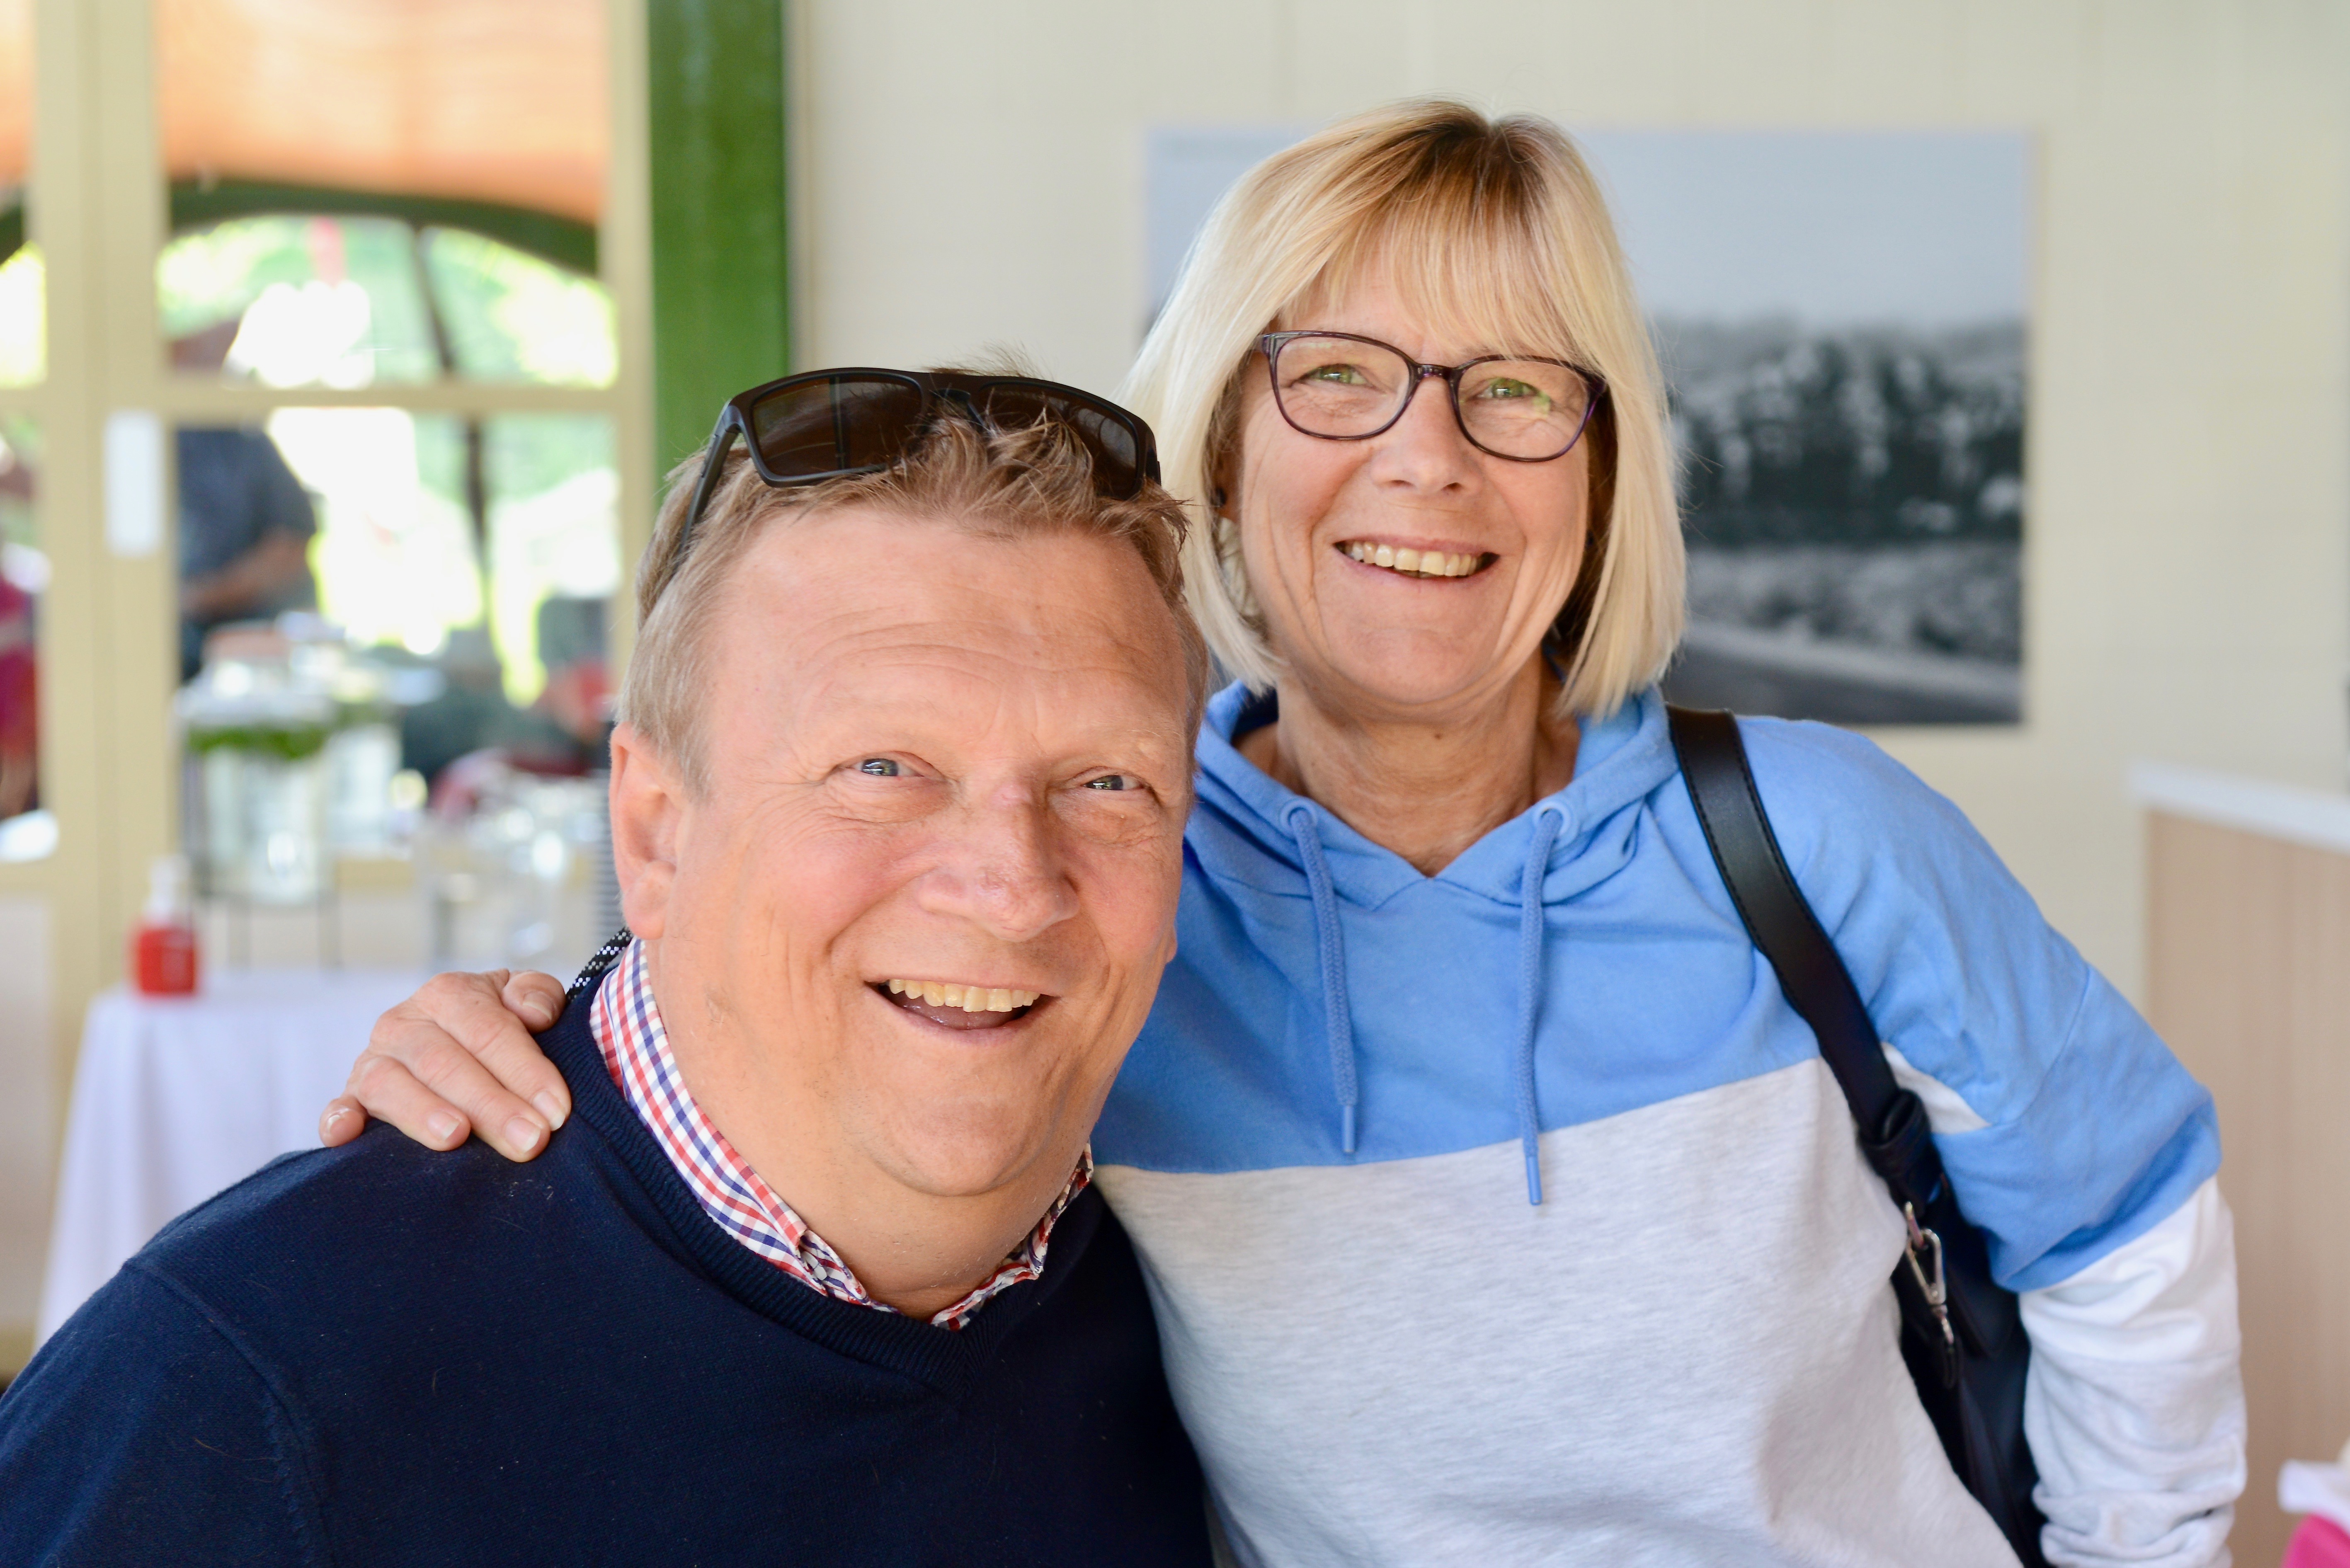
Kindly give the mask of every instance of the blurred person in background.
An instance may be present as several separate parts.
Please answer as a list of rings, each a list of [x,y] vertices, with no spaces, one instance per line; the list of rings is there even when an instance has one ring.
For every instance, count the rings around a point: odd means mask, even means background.
[[[0,576],[0,819],[34,809],[38,804],[37,633],[35,599],[19,586]]]
[[[536,613],[538,656],[546,672],[546,683],[533,708],[557,726],[577,747],[577,771],[602,767],[604,742],[611,723],[611,695],[605,635],[608,605],[605,599],[556,596],[542,600]]]
[[[470,763],[550,776],[576,776],[602,764],[602,724],[585,736],[572,727],[572,711],[548,695],[574,697],[592,688],[599,706],[605,695],[600,681],[600,654],[592,661],[594,676],[551,664],[548,693],[526,709],[515,706],[506,696],[504,668],[487,626],[454,628],[435,664],[447,683],[433,697],[403,711],[400,728],[403,765],[419,771],[434,788],[436,803],[452,781],[461,781],[460,794],[472,793],[461,783]],[[558,645],[557,657],[572,651]]]
[[[1243,1563],[1996,1564],[2019,1556],[1947,1460],[1904,1364],[1891,1273],[1905,1259],[1905,1220],[1860,1153],[1848,1105],[1724,888],[1676,761],[1657,683],[1682,629],[1683,560],[1664,386],[1599,190],[1573,145],[1548,122],[1426,102],[1352,119],[1263,162],[1220,203],[1141,352],[1127,396],[1159,431],[1171,486],[1206,514],[1186,545],[1187,590],[1232,684],[1209,705],[1174,961],[1097,1129],[1098,1179],[1144,1260],[1173,1388],[1233,1555]],[[1752,771],[1794,878],[1843,961],[2031,1337],[2027,1433],[2051,1563],[2219,1565],[2244,1467],[2233,1253],[2212,1104],[2123,998],[2058,934],[1960,814],[1864,738],[1814,723],[1743,722]],[[367,1109],[441,1148],[479,1135],[513,1158],[537,1148],[563,1082],[530,1043],[563,997],[551,976],[447,976],[383,1019],[321,1136],[352,1137]]]
[[[315,608],[318,598],[307,553],[317,526],[314,503],[268,435],[258,428],[181,426],[175,435],[178,488],[182,680],[192,679],[202,664],[203,639],[216,626],[241,621],[270,618],[286,610]],[[217,373],[224,363],[240,325],[234,318],[172,341],[172,363],[177,371]]]
[[[0,820],[38,806],[37,624],[36,601],[31,592],[4,575],[0,575]],[[27,505],[34,500],[35,482],[31,468],[4,443],[0,443],[0,495]]]

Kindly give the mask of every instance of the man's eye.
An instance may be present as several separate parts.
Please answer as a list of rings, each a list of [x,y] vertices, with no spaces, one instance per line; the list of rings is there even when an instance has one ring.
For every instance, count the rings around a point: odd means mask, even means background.
[[[1126,791],[1137,786],[1130,775],[1108,774],[1087,782],[1085,788],[1100,791]]]
[[[899,764],[892,759],[871,758],[859,763],[858,771],[868,776],[890,778],[900,776],[901,771]]]

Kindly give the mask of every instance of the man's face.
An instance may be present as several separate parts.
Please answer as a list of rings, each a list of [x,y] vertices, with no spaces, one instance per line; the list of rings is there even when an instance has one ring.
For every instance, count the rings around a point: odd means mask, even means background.
[[[1190,763],[1180,644],[1173,618],[1129,547],[1084,536],[992,540],[870,508],[773,524],[730,584],[709,628],[711,682],[701,697],[707,794],[671,791],[666,854],[622,854],[631,928],[654,940],[656,992],[697,1097],[758,1108],[760,1127],[735,1140],[764,1172],[760,1145],[785,1151],[803,1184],[861,1180],[875,1170],[931,1196],[974,1196],[1066,1176],[1172,956]]]

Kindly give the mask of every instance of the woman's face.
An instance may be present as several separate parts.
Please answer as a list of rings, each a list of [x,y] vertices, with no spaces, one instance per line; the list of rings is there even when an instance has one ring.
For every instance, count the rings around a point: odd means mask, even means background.
[[[1515,462],[1482,452],[1462,435],[1441,381],[1423,382],[1399,422],[1371,441],[1336,441],[1303,435],[1283,419],[1260,358],[1244,373],[1239,452],[1226,486],[1251,585],[1274,649],[1296,682],[1326,711],[1366,720],[1442,721],[1488,704],[1527,670],[1568,594],[1581,562],[1587,521],[1588,438],[1552,462]],[[1424,363],[1456,365],[1501,347],[1443,337],[1407,309],[1387,278],[1374,272],[1342,297],[1314,300],[1279,328],[1324,328],[1380,338]],[[1382,547],[1477,559],[1466,576],[1415,576],[1354,557]]]

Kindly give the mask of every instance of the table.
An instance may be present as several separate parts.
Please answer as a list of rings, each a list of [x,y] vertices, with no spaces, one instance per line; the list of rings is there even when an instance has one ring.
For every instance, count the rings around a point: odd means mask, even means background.
[[[317,1120],[327,1101],[338,1094],[377,1015],[421,984],[423,974],[406,971],[255,970],[206,973],[199,995],[179,998],[144,997],[117,987],[90,1006],[69,1110],[36,1335],[46,1338],[170,1220],[287,1152],[317,1147]]]

